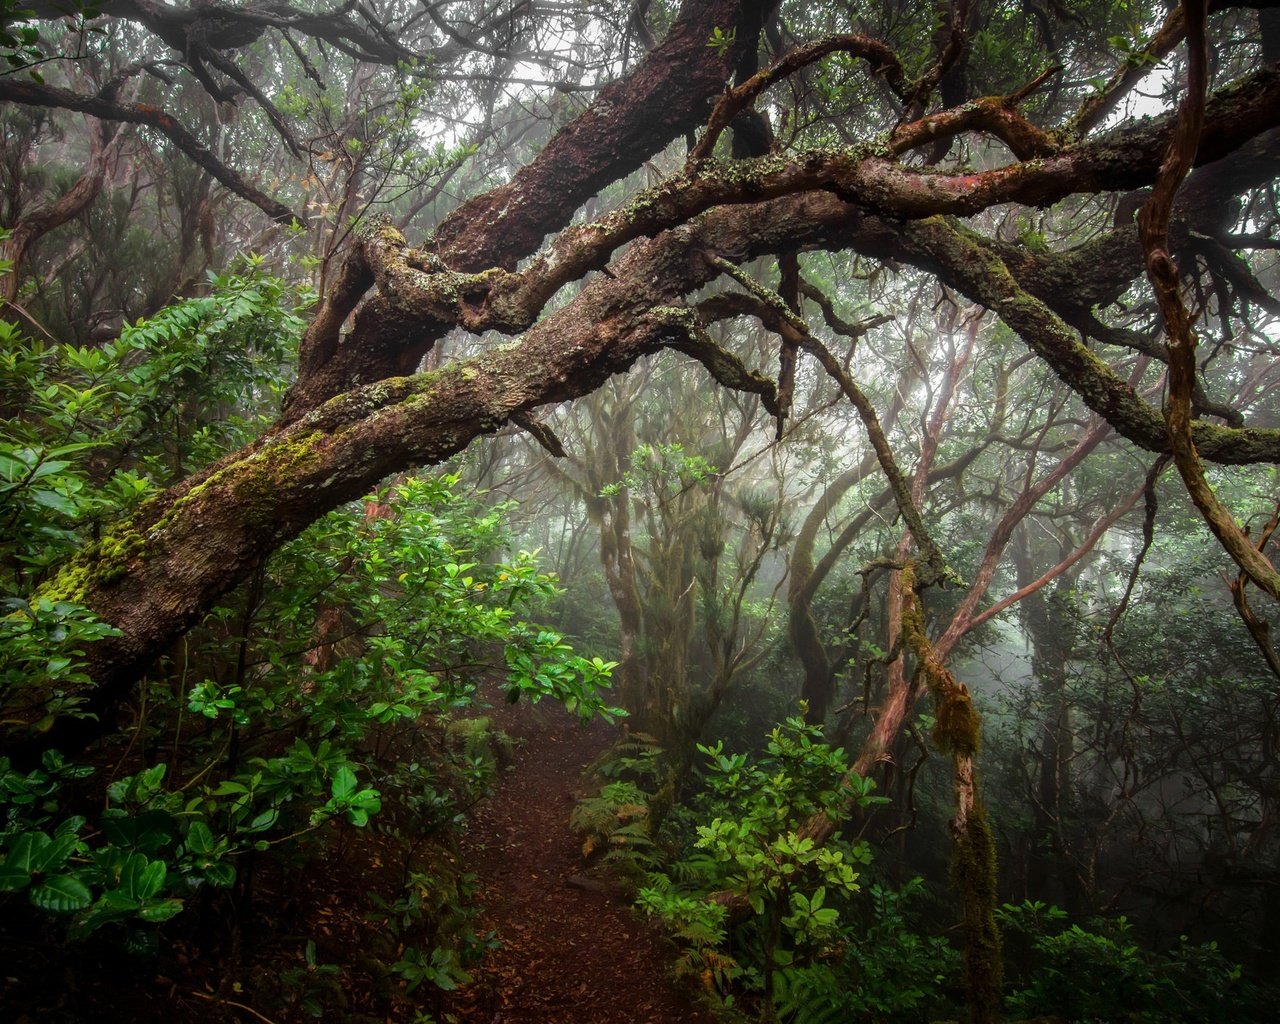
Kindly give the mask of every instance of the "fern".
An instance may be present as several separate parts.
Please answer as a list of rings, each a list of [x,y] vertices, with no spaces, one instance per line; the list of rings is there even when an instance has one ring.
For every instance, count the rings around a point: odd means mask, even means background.
[[[597,795],[581,799],[575,806],[570,816],[570,825],[574,831],[606,841],[620,826],[647,816],[647,796],[633,784],[619,782],[606,785]]]
[[[633,732],[615,744],[588,769],[589,773],[606,779],[657,780],[663,773],[661,762],[663,751],[655,738],[647,733]]]
[[[673,891],[667,883],[649,886],[640,890],[636,902],[649,916],[656,917],[679,939],[687,943],[701,954],[712,953],[726,938],[725,924],[726,910],[723,905]]]
[[[602,863],[618,866],[638,867],[647,873],[658,866],[663,862],[662,851],[649,836],[647,819],[615,828],[607,837],[609,849],[602,859]]]
[[[835,973],[823,964],[813,966],[781,968],[775,971],[773,978],[774,1000],[779,1019],[789,1024],[842,1024],[850,1019],[850,1008]]]
[[[670,865],[671,875],[683,884],[717,879],[723,870],[719,862],[704,852],[696,850]]]
[[[606,851],[601,861],[636,877],[662,864],[663,856],[651,836],[649,809],[652,794],[642,783],[658,778],[661,750],[650,735],[634,733],[614,747],[589,770],[606,781],[595,795],[583,798],[575,806],[570,816],[571,829],[583,836],[583,854],[588,860],[602,850]]]

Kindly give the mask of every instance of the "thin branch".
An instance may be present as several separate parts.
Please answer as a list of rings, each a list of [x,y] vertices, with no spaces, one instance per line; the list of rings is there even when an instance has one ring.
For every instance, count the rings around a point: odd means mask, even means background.
[[[969,11],[969,0],[957,0],[950,25],[936,62],[918,79],[907,87],[907,95],[900,123],[919,117],[927,105],[934,90],[959,58],[963,52],[966,41],[965,26]]]
[[[1271,671],[1276,677],[1280,679],[1280,657],[1275,648],[1270,635],[1270,624],[1257,616],[1248,603],[1246,591],[1248,580],[1247,574],[1241,571],[1235,581],[1229,581],[1228,586],[1238,613]],[[1276,508],[1262,532],[1257,543],[1257,548],[1261,553],[1280,524],[1280,504]]]
[[[528,433],[545,450],[554,457],[558,459],[568,458],[568,454],[562,442],[552,429],[542,422],[535,419],[529,413],[517,413],[511,417],[512,422]]]
[[[923,582],[932,583],[951,576],[940,550],[926,529],[906,479],[898,465],[878,418],[874,405],[825,346],[809,332],[804,320],[791,310],[783,299],[746,275],[735,264],[711,255],[708,261],[734,278],[759,301],[761,318],[785,338],[814,355],[853,405],[863,423],[881,466],[893,489],[899,510],[929,569]]]
[[[883,42],[863,35],[848,34],[830,37],[791,51],[773,64],[723,95],[714,108],[701,138],[689,152],[686,166],[690,167],[710,156],[719,137],[738,113],[753,104],[756,98],[775,82],[833,53],[841,52],[865,59],[870,63],[873,75],[882,76],[895,92],[900,92],[903,79],[902,67],[895,53]]]
[[[992,605],[972,619],[968,629],[973,630],[1030,594],[1046,585],[1067,570],[1092,550],[1098,541],[1114,524],[1135,505],[1145,491],[1145,483],[1137,488],[1115,508],[1097,520],[1094,526],[1073,552],[1040,577]]]
[[[1145,505],[1143,525],[1143,542],[1133,562],[1123,595],[1109,618],[1102,635],[1102,644],[1111,649],[1114,629],[1126,611],[1143,564],[1154,539],[1154,525],[1158,510],[1158,497],[1156,486],[1159,477],[1168,464],[1171,457],[1164,453],[1154,462],[1146,477],[1144,484]]]
[[[248,183],[240,174],[217,159],[210,150],[172,116],[159,107],[141,103],[126,103],[113,100],[103,94],[83,95],[65,89],[28,82],[0,79],[0,99],[35,106],[72,110],[90,114],[102,120],[130,122],[152,128],[160,132],[193,161],[235,194],[252,203],[277,222],[287,224],[300,220],[294,212]]]
[[[1169,15],[1162,27],[1141,51],[1130,53],[1103,86],[1084,101],[1077,112],[1057,134],[1068,141],[1082,137],[1104,121],[1125,95],[1150,72],[1151,67],[1170,53],[1184,37],[1186,24],[1183,9],[1177,6]]]
[[[732,353],[716,344],[709,336],[693,308],[683,306],[653,308],[648,318],[661,326],[668,334],[667,346],[698,360],[717,382],[732,390],[759,395],[764,406],[771,415],[779,416],[777,388],[772,380],[750,370]]]

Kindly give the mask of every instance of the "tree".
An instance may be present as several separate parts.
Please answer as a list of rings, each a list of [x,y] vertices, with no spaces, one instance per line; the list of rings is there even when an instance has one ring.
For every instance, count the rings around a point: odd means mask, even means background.
[[[174,485],[40,580],[37,595],[84,606],[119,632],[92,645],[88,707],[104,723],[145,665],[286,541],[329,510],[368,491],[391,472],[444,460],[509,423],[548,438],[539,410],[589,394],[643,358],[671,348],[696,359],[719,386],[761,396],[763,406],[785,421],[796,360],[813,358],[857,408],[909,534],[896,553],[908,645],[923,664],[935,658],[916,596],[948,581],[947,562],[920,513],[922,474],[914,493],[873,403],[806,322],[799,273],[810,251],[846,251],[887,266],[915,268],[1000,320],[1085,406],[1136,449],[1173,455],[1203,514],[1252,583],[1276,597],[1274,569],[1205,483],[1206,466],[1260,465],[1280,459],[1280,431],[1271,425],[1273,274],[1257,256],[1275,250],[1274,170],[1280,142],[1280,37],[1269,5],[1147,6],[1090,4],[1087,14],[980,3],[883,5],[867,16],[850,6],[714,1],[681,5],[660,44],[606,85],[510,178],[454,207],[416,245],[388,220],[367,217],[325,289],[300,346],[298,372],[278,420],[256,440]],[[27,106],[73,111],[159,133],[233,194],[282,224],[299,213],[224,160],[166,108],[116,97],[119,76],[166,75],[172,62],[219,103],[252,98],[287,150],[299,151],[283,105],[252,77],[250,56],[267,32],[379,66],[431,57],[440,67],[478,53],[508,63],[539,52],[516,42],[537,29],[537,5],[518,3],[468,25],[472,4],[433,6],[430,14],[392,4],[320,14],[281,4],[163,6],[132,0],[101,5],[113,32],[146,33],[155,50],[84,91],[10,75],[0,79],[0,99]],[[753,316],[779,337],[777,384],[706,330],[724,316]],[[644,188],[627,183],[611,209],[576,223],[576,211],[679,137],[698,131],[682,169]],[[755,158],[725,159],[721,136],[757,105],[778,115],[773,151]],[[1168,416],[1113,364],[1135,351],[1170,369]],[[418,369],[453,330],[518,338],[420,373]],[[1109,121],[1159,62],[1170,62],[1155,117]],[[1056,211],[1051,231],[1002,231],[983,216],[996,208]],[[1180,285],[1192,288],[1202,334],[1213,316],[1222,335],[1201,362]],[[11,721],[15,749],[35,750],[49,739],[31,731],[42,708]],[[779,264],[778,282],[763,285],[742,267],[759,257]],[[716,306],[690,298],[723,278],[732,297]],[[939,662],[929,679],[944,700],[962,696]],[[951,743],[959,774],[971,770],[972,743]],[[634,25],[633,11],[608,5],[600,16]],[[315,68],[304,48],[293,49],[305,77]],[[1154,333],[1156,303],[1170,343]]]
[[[988,239],[942,216],[972,214],[1004,201],[1041,205],[1100,190],[1123,191],[1152,181],[1174,124],[1168,115],[1099,135],[1095,127],[1120,98],[1121,84],[1089,96],[1054,135],[1016,112],[1022,94],[905,120],[882,153],[815,149],[736,165],[702,160],[592,225],[565,228],[523,271],[509,269],[590,195],[679,132],[697,124],[743,41],[707,50],[714,29],[735,22],[733,4],[685,10],[664,41],[629,76],[614,83],[512,180],[460,206],[440,225],[430,250],[413,246],[388,226],[372,228],[358,241],[304,338],[298,377],[278,426],[243,452],[179,485],[46,586],[50,592],[83,600],[125,635],[95,652],[102,683],[124,680],[281,540],[398,467],[445,458],[477,436],[543,406],[588,392],[641,356],[672,344],[694,353],[725,386],[769,389],[705,337],[679,298],[724,272],[704,254],[724,253],[738,260],[803,245],[856,248],[871,255],[916,263],[999,314],[1085,401],[1135,444],[1160,452],[1169,442],[1160,416],[1079,342],[1071,330],[1135,279],[1134,230],[1124,224],[1071,251],[1045,252]],[[1188,230],[1233,239],[1214,200],[1267,184],[1278,76],[1266,67],[1245,72],[1210,98],[1195,173],[1184,189],[1179,209]],[[793,52],[777,70],[722,101],[709,133],[775,78],[838,51],[867,57],[874,77],[913,115],[947,66],[933,63],[912,92],[890,51],[851,35]],[[915,170],[895,159],[934,141],[974,130],[1006,141],[1023,159],[974,175]],[[1215,427],[1201,419],[1193,430],[1203,457],[1228,465],[1274,459],[1280,437],[1268,427]],[[405,377],[448,327],[524,334],[519,344],[418,377]],[[558,288],[604,266],[610,270],[556,314],[534,322]],[[1176,14],[1149,52],[1166,52],[1182,31]],[[647,237],[611,263],[618,246]],[[354,329],[342,336],[341,323],[355,311]],[[8,99],[23,100],[17,83],[8,82]],[[957,28],[952,49],[961,50],[965,33]]]

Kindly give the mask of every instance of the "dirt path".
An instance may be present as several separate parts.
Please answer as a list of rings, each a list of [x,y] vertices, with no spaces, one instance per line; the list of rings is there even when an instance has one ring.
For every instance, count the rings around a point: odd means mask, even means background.
[[[480,927],[495,930],[504,945],[487,956],[472,985],[458,994],[450,1008],[463,1024],[712,1024],[713,1018],[670,981],[670,957],[655,933],[616,896],[569,886],[565,879],[583,874],[580,847],[566,823],[580,787],[582,770],[609,745],[610,731],[598,724],[585,731],[558,708],[530,707],[495,708],[495,724],[519,739],[514,771],[507,773],[496,794],[475,810],[463,844],[464,861],[479,875],[478,901],[487,908]]]

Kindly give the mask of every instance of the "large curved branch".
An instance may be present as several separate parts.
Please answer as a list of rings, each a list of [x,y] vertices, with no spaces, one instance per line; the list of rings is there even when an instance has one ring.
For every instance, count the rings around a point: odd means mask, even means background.
[[[1197,379],[1195,356],[1197,341],[1192,317],[1182,296],[1180,275],[1169,252],[1168,226],[1178,189],[1193,164],[1205,114],[1208,52],[1206,33],[1206,0],[1183,0],[1189,64],[1187,92],[1178,115],[1177,129],[1169,143],[1152,196],[1139,212],[1138,222],[1148,275],[1165,323],[1169,354],[1169,374],[1165,418],[1175,463],[1194,505],[1228,554],[1258,587],[1280,602],[1280,574],[1260,548],[1255,546],[1207,481],[1192,430],[1192,398]]]
[[[478,437],[539,406],[580,397],[673,339],[672,327],[651,313],[719,275],[702,254],[717,250],[741,258],[794,245],[797,240],[828,244],[861,218],[861,212],[821,196],[797,198],[773,208],[762,222],[759,208],[727,210],[633,248],[617,264],[615,275],[592,282],[570,305],[538,322],[518,345],[452,364],[434,373],[383,380],[343,394],[153,500],[101,542],[88,547],[42,589],[43,596],[86,603],[123,633],[96,646],[91,655],[100,689],[93,709],[104,716],[138,670],[281,544],[326,511],[365,492],[392,472],[447,459]]]
[[[377,327],[372,337],[362,340],[359,325],[345,346],[332,346],[336,357],[299,385],[304,398],[290,403],[298,412],[362,376],[366,380],[406,371],[446,328],[458,322],[475,331],[492,328],[514,333],[531,324],[557,289],[602,266],[619,245],[684,222],[711,207],[821,188],[895,214],[918,206],[952,208],[954,196],[929,197],[919,180],[898,190],[882,187],[896,175],[903,182],[912,175],[879,157],[844,152],[773,158],[675,176],[599,222],[566,230],[521,273],[455,274],[433,254],[405,247],[402,237],[380,248],[381,315],[363,318]],[[1133,276],[1135,235],[1125,227],[1066,256],[1040,258],[987,239],[935,217],[907,224],[887,241],[879,230],[846,243],[867,254],[905,260],[937,273],[976,301],[995,308],[1069,384],[1122,433],[1153,451],[1165,450],[1168,438],[1156,412],[1079,342],[1046,300],[1078,310],[1081,303],[1111,301]],[[1173,119],[1165,118],[1109,134],[1050,161],[1035,161],[979,176],[988,187],[963,197],[959,183],[954,187],[962,207],[1015,198],[1063,196],[1077,189],[1127,188],[1158,170],[1155,144],[1172,136]],[[1272,150],[1280,133],[1264,130],[1280,113],[1280,69],[1269,69],[1220,93],[1213,105],[1223,121],[1201,139],[1200,160],[1262,132],[1260,154]],[[1202,451],[1215,462],[1272,461],[1277,447],[1275,431],[1227,431],[1203,423],[1196,426]],[[1211,206],[1215,187],[1231,187],[1266,164],[1232,160],[1207,167],[1189,182],[1197,198]],[[894,194],[911,202],[895,204]]]
[[[1092,410],[1102,416],[1121,434],[1140,446],[1156,453],[1169,450],[1169,435],[1162,417],[1104,362],[1081,343],[1068,325],[1045,303],[1022,287],[995,251],[940,217],[905,225],[903,236],[917,252],[907,260],[938,273],[942,279],[972,300],[993,309],[1024,341]],[[1200,454],[1213,461],[1232,465],[1280,461],[1280,430],[1224,427],[1197,420],[1191,426]]]
[[[1019,160],[1050,156],[1062,148],[1051,136],[1018,113],[1017,104],[1027,93],[1060,69],[1055,67],[1044,72],[1013,97],[998,96],[978,98],[902,126],[893,133],[889,147],[891,153],[899,155],[939,139],[949,139],[964,132],[979,131],[1004,141]]]
[[[520,330],[532,322],[558,288],[602,267],[619,246],[685,222],[716,205],[750,202],[821,188],[887,213],[913,217],[940,212],[973,213],[1003,201],[1047,203],[1079,191],[1127,190],[1152,181],[1158,169],[1158,154],[1172,132],[1174,119],[1166,117],[1119,129],[1047,160],[1032,160],[976,175],[940,175],[908,169],[873,151],[821,151],[696,169],[696,173],[675,175],[598,222],[565,230],[518,275],[498,270],[532,251],[546,232],[566,221],[587,187],[575,169],[603,164],[618,174],[621,161],[636,159],[672,127],[646,128],[645,145],[621,150],[617,132],[634,120],[618,103],[645,105],[654,100],[653,84],[645,78],[661,70],[647,63],[665,51],[661,48],[643,62],[636,76],[609,88],[583,117],[557,135],[541,156],[509,183],[463,206],[446,221],[428,253],[416,249],[398,259],[398,293],[414,301],[400,304],[400,325],[382,321],[375,344],[325,344],[326,360],[312,359],[304,346],[303,363],[311,368],[291,391],[285,410],[291,419],[356,383],[407,372],[455,322],[473,329]],[[1271,67],[1221,91],[1211,103],[1214,122],[1201,141],[1199,160],[1209,161],[1249,142],[1280,119],[1280,70]],[[1073,293],[1083,301],[1109,301],[1128,278],[1120,273],[1098,274],[1098,245],[1061,262],[1027,260],[1027,273],[1039,273],[1047,288],[1065,281],[1093,281],[1094,297],[1082,286]],[[688,48],[705,49],[704,40],[685,27],[676,65],[704,88],[706,58]],[[1104,256],[1117,265],[1132,263],[1132,252],[1113,240]],[[448,293],[455,308],[447,311],[431,297]],[[492,268],[482,280],[466,268]],[[686,117],[692,117],[687,97],[680,103]]]
[[[1129,189],[1152,180],[1159,167],[1158,153],[1174,130],[1172,116],[1119,130],[1045,160],[1032,160],[977,174],[933,174],[906,167],[876,153],[856,150],[822,150],[691,169],[642,192],[623,208],[593,223],[566,229],[520,273],[505,272],[493,263],[485,273],[459,273],[449,255],[408,248],[402,238],[371,262],[383,268],[378,279],[384,293],[409,323],[459,324],[474,332],[491,329],[514,333],[529,326],[558,289],[605,265],[612,253],[622,245],[676,226],[718,205],[755,202],[807,191],[826,190],[883,214],[908,217],[975,213],[1008,201],[1043,205],[1077,193]],[[1201,143],[1200,159],[1210,161],[1280,122],[1280,69],[1269,69],[1221,91],[1214,101],[1214,129]],[[448,248],[436,238],[437,252]],[[359,345],[347,349],[358,357]]]
[[[649,52],[626,77],[603,88],[585,112],[558,131],[537,157],[515,174],[511,181],[461,205],[444,220],[429,247],[452,272],[475,273],[491,268],[513,269],[520,260],[534,253],[547,235],[568,223],[578,208],[607,185],[629,173],[673,139],[702,123],[710,99],[720,93],[737,54],[734,47],[721,57],[710,56],[705,45],[714,28],[733,25],[742,14],[740,0],[688,1],[661,45]],[[413,366],[447,332],[448,326],[426,327],[419,317],[413,330],[407,328],[371,351],[357,344],[339,346],[327,338],[324,359],[310,359],[311,370],[289,391],[285,414],[291,419],[355,384],[395,374]]]
[[[328,43],[362,62],[390,65],[437,56],[433,51],[417,52],[401,43],[395,31],[379,31],[362,6],[349,0],[326,11],[307,11],[276,0],[241,5],[223,2],[192,3],[185,7],[145,0],[97,0],[90,6],[97,15],[128,20],[142,25],[176,51],[187,53],[194,41],[207,48],[225,50],[248,45],[269,29],[291,30]],[[30,11],[38,19],[64,18],[72,5],[56,0],[35,0],[23,4],[15,13]],[[363,14],[363,22],[350,16],[356,10]]]
[[[582,115],[556,133],[540,154],[505,184],[463,204],[443,222],[435,238],[436,251],[453,270],[476,272],[491,267],[513,268],[518,260],[534,252],[547,234],[563,226],[581,204],[636,167],[664,145],[697,126],[705,118],[707,102],[721,91],[738,52],[732,47],[723,55],[711,55],[705,43],[715,29],[736,25],[742,13],[740,0],[713,0],[703,3],[689,1],[661,44],[647,54],[627,77],[605,87]]]
[[[376,381],[342,394],[146,506],[102,543],[86,551],[50,582],[45,594],[86,603],[123,632],[94,651],[103,712],[135,672],[282,543],[325,511],[362,493],[391,472],[448,458],[474,438],[540,406],[586,394],[671,338],[650,314],[655,307],[670,306],[720,272],[705,256],[712,252],[734,263],[803,246],[852,249],[919,265],[998,313],[1112,424],[1143,446],[1163,451],[1168,439],[1160,417],[1078,342],[1060,318],[1021,287],[998,256],[939,217],[904,224],[820,190],[759,205],[719,208],[648,241],[639,241],[567,306],[535,324],[520,343],[427,375]],[[1280,457],[1280,432],[1231,430],[1197,425],[1197,442],[1205,456],[1228,462],[1273,461]],[[337,349],[358,343],[377,331],[379,310],[394,319],[398,309],[384,295]],[[433,328],[410,322],[394,328],[393,336],[428,336]],[[347,300],[365,283],[364,272],[353,272]],[[1147,139],[1148,126],[1121,138]],[[1123,153],[1098,157],[1122,163]],[[520,278],[499,272],[492,281]]]

